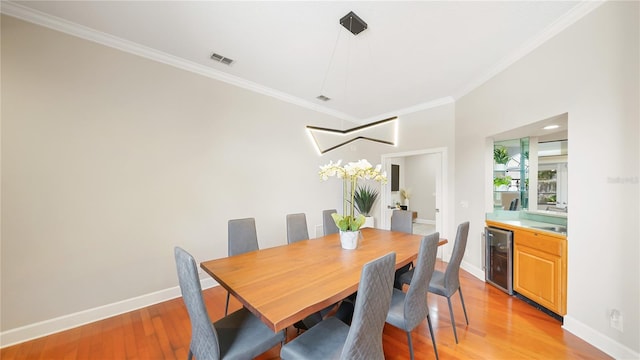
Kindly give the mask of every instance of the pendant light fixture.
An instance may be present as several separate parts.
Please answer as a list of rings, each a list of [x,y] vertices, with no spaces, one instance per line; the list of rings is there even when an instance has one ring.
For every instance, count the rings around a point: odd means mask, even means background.
[[[334,129],[312,126],[306,126],[309,136],[317,151],[320,155],[358,140],[367,140],[383,144],[395,146],[397,144],[398,124],[398,117],[394,116],[388,118],[345,130]],[[352,11],[338,20],[341,25],[355,36],[359,34],[368,28],[368,24]],[[330,101],[331,97],[321,94],[317,98],[324,102]],[[336,40],[330,63],[332,62],[335,55]]]

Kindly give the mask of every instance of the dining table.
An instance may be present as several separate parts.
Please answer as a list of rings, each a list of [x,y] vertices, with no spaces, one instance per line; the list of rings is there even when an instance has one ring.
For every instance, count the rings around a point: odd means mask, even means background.
[[[340,301],[357,291],[363,265],[390,252],[396,252],[396,269],[410,263],[416,259],[422,235],[371,228],[364,228],[357,248],[352,250],[342,249],[338,233],[285,245],[262,249],[229,257],[205,261],[200,264],[201,268],[234,296],[249,310],[274,331],[279,331],[316,312]],[[447,243],[447,239],[440,239],[439,246]]]

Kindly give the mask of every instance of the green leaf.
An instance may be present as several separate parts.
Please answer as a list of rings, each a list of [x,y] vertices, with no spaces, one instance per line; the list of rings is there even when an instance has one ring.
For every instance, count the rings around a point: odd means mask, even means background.
[[[356,218],[352,220],[351,226],[351,230],[354,231],[359,230],[366,220],[364,215],[360,214],[356,217]]]
[[[512,178],[510,176],[506,176],[504,177],[497,177],[493,179],[494,186],[506,185],[510,185],[511,183]]]
[[[510,158],[508,151],[506,147],[502,145],[501,145],[494,147],[494,161],[498,164],[507,164]]]
[[[368,186],[359,186],[357,190],[354,195],[354,204],[359,213],[365,216],[369,216],[372,208],[379,195],[378,191]]]
[[[358,215],[354,220],[351,216],[344,216],[334,213],[331,215],[337,227],[342,231],[354,231],[358,230],[364,223],[366,219],[362,214]]]
[[[336,225],[339,229],[346,232],[349,226],[349,222],[348,217],[343,216],[338,214],[338,213],[331,214],[331,215]]]

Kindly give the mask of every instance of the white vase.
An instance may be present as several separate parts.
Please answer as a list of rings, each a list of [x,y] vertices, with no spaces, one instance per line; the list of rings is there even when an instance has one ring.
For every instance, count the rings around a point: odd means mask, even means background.
[[[405,198],[404,203],[405,206],[407,206],[407,211],[409,208],[409,199],[407,198]]]
[[[499,171],[505,171],[507,167],[506,164],[494,164],[494,170]]]
[[[342,248],[350,250],[355,249],[359,246],[358,245],[360,237],[360,230],[356,231],[344,231],[340,230],[339,235],[340,233],[340,239]]]

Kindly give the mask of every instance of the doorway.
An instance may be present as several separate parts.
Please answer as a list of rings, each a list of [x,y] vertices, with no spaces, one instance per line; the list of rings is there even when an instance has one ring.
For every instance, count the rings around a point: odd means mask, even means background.
[[[381,156],[381,165],[391,175],[391,165],[399,165],[399,176],[397,180],[399,184],[399,191],[392,191],[391,181],[382,186],[380,212],[381,228],[390,229],[390,218],[396,204],[404,206],[408,205],[408,210],[417,212],[415,228],[425,227],[440,233],[441,237],[447,237],[444,229],[448,229],[448,219],[446,207],[448,203],[447,168],[447,148],[433,148],[406,152],[385,154]],[[405,202],[401,195],[407,193],[409,200]]]

